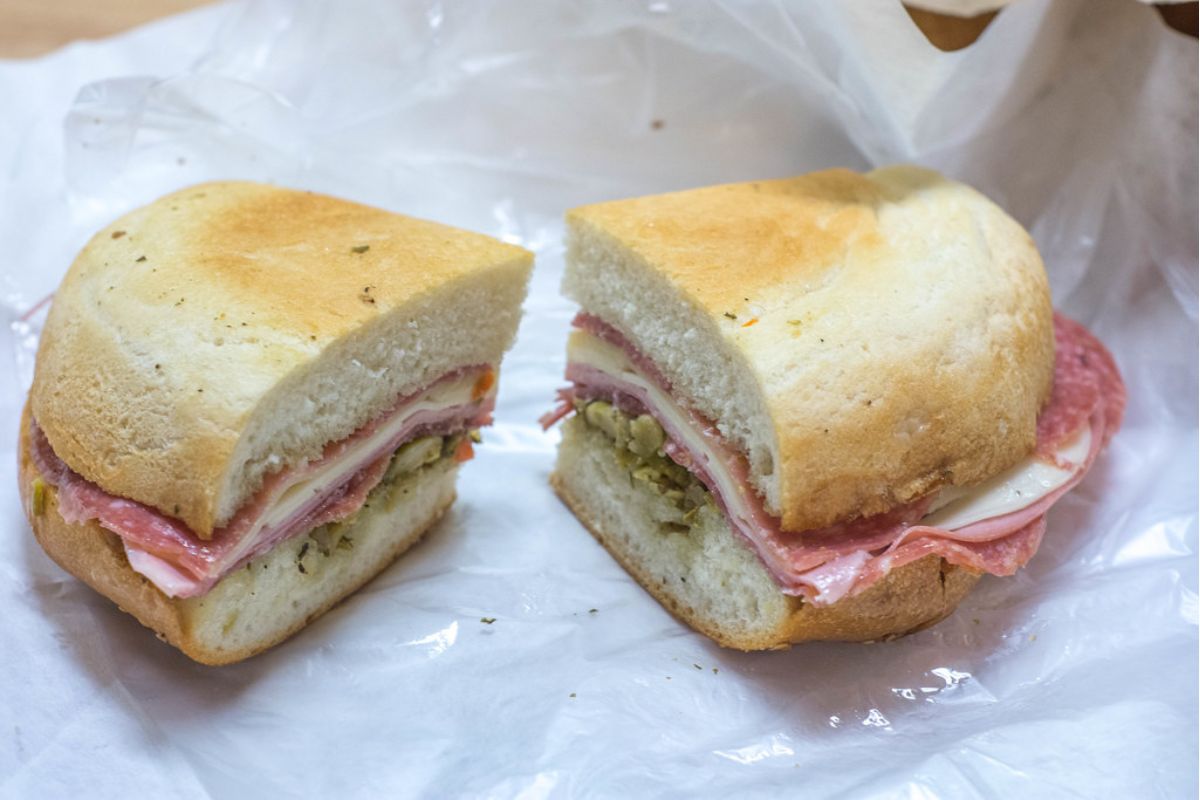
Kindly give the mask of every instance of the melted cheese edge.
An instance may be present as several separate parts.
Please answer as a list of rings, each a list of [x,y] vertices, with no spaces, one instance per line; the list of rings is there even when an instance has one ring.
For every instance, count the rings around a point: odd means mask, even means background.
[[[243,541],[254,541],[261,532],[285,523],[315,495],[322,495],[334,486],[340,485],[384,453],[390,440],[396,436],[414,415],[422,411],[436,411],[473,402],[472,393],[480,374],[472,371],[454,380],[436,385],[403,407],[402,411],[387,419],[372,435],[353,442],[339,457],[308,471],[302,464],[296,471],[296,478],[284,486],[272,506],[265,511]]]
[[[481,396],[475,394],[475,386],[481,374],[476,371],[470,371],[453,380],[437,384],[405,405],[379,426],[372,434],[354,442],[336,458],[310,469],[303,464],[297,465],[292,479],[278,488],[274,501],[259,517],[249,531],[212,568],[219,577],[254,550],[271,529],[284,524],[316,496],[322,495],[345,482],[357,472],[385,453],[395,449],[391,442],[418,412],[437,411],[486,399],[495,392],[496,381],[489,391]],[[195,590],[198,582],[174,567],[169,562],[126,543],[125,551],[132,569],[148,578],[170,597],[187,596]]]

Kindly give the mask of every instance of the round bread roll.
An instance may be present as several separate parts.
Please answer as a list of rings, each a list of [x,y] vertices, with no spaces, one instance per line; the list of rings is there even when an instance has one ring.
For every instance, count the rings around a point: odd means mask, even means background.
[[[571,210],[564,290],[584,312],[568,350],[570,364],[601,386],[578,399],[613,399],[624,385],[631,402],[676,431],[673,454],[685,449],[683,465],[700,463],[716,500],[691,509],[682,525],[679,510],[643,482],[598,431],[576,417],[566,423],[552,484],[568,506],[629,572],[670,611],[720,644],[752,651],[808,640],[872,640],[917,630],[949,615],[978,579],[978,573],[929,554],[834,602],[803,591],[782,559],[771,566],[756,535],[805,542],[818,531],[946,497],[960,496],[1029,459],[1038,442],[1038,417],[1051,395],[1055,369],[1054,314],[1044,267],[1030,235],[998,206],[969,187],[917,167],[897,166],[866,173],[833,170],[787,179],[725,185],[595,204]],[[735,468],[722,454],[731,449],[745,462]],[[730,498],[736,498],[738,515],[726,517]]]
[[[751,482],[786,531],[804,531],[888,510],[943,487],[974,485],[1025,458],[1035,447],[1037,415],[1050,394],[1054,363],[1053,311],[1043,263],[1029,234],[996,205],[970,187],[917,167],[897,166],[863,174],[837,169],[788,179],[718,186],[586,206],[568,213],[569,247],[563,290],[586,311],[620,330],[660,371],[682,402],[715,422],[722,434],[748,455]]]

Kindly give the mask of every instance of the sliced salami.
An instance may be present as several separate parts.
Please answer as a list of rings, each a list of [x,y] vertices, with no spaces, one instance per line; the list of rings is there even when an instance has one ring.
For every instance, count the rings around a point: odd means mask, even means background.
[[[588,364],[569,362],[566,375],[573,385],[560,393],[560,405],[542,420],[547,427],[570,413],[575,400],[605,399],[632,413],[652,413],[669,435],[663,452],[690,471],[710,490],[735,530],[747,541],[785,593],[805,596],[816,605],[827,605],[865,590],[896,568],[932,553],[967,569],[999,575],[1011,575],[1031,558],[1044,535],[1046,510],[1084,477],[1100,450],[1121,424],[1127,393],[1111,354],[1082,325],[1059,314],[1055,315],[1056,356],[1053,391],[1038,420],[1035,456],[1069,474],[1051,489],[1033,496],[1018,509],[946,528],[922,524],[937,498],[932,495],[879,515],[849,520],[821,530],[782,531],[777,520],[765,511],[760,497],[750,488],[745,457],[721,436],[713,422],[671,398],[671,386],[654,364],[616,329],[593,315],[579,314],[574,325],[620,350],[645,381],[639,383]],[[1082,450],[1074,459],[1064,454]]]

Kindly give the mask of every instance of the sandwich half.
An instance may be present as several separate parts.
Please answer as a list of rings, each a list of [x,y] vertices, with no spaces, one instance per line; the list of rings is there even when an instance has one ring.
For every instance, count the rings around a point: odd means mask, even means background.
[[[1053,311],[1043,264],[1028,233],[980,193],[926,170],[901,166],[860,174],[838,169],[790,179],[719,186],[587,206],[570,211],[564,292],[581,306],[568,342],[567,387],[545,425],[566,419],[552,486],[602,545],[668,610],[721,645],[744,650],[776,649],[807,640],[877,640],[926,627],[949,615],[982,574],[1011,575],[1032,557],[1046,529],[1046,509],[1081,479],[1121,422],[1126,394],[1113,358],[1087,330]]]
[[[421,538],[454,500],[456,467],[471,456],[478,429],[491,421],[500,358],[515,336],[532,261],[531,253],[491,238],[321,195],[250,183],[230,182],[193,186],[133,212],[98,233],[81,252],[57,291],[40,339],[34,379],[20,433],[20,487],[33,532],[51,558],[198,662],[221,665],[247,658],[285,639],[365,583]]]

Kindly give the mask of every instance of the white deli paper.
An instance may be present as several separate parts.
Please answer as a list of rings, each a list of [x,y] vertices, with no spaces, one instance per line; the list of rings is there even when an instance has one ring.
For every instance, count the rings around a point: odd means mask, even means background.
[[[12,342],[5,349],[0,584],[0,796],[391,797],[1194,797],[1197,760],[1197,44],[1166,29],[1151,8],[1118,0],[1023,1],[1004,10],[970,49],[942,54],[926,42],[897,3],[494,2],[263,2],[203,9],[99,44],[79,44],[36,62],[0,64],[0,163],[7,185],[0,202],[0,273]],[[1032,230],[1045,257],[1057,305],[1089,326],[1112,348],[1131,391],[1126,423],[1085,482],[1053,508],[1041,552],[1013,579],[986,578],[948,621],[905,639],[876,645],[815,644],[763,655],[724,651],[680,625],[629,579],[558,502],[546,486],[557,435],[536,426],[560,383],[571,304],[559,297],[563,210],[584,202],[838,166],[861,168],[898,161],[922,162],[981,188]],[[16,422],[31,373],[37,322],[17,319],[53,288],[88,235],[124,211],[187,183],[245,177],[311,188],[492,234],[535,250],[538,262],[518,342],[504,364],[497,422],[460,478],[460,500],[430,538],[359,593],[283,646],[241,665],[213,670],[190,662],[56,566],[38,548],[20,511],[14,476]]]

